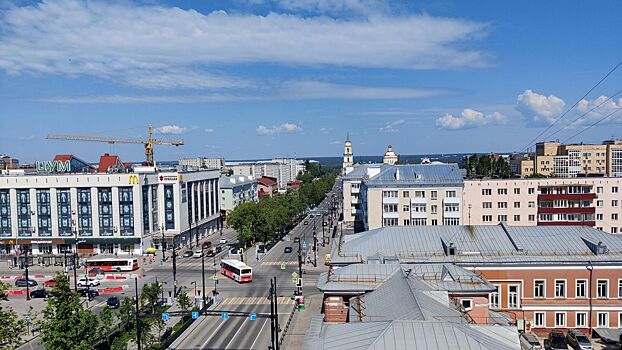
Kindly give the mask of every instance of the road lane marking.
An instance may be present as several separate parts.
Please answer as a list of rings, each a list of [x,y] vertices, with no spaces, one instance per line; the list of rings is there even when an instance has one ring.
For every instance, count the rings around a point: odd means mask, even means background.
[[[282,264],[289,265],[296,265],[299,263],[296,261],[265,261],[267,262],[262,262],[261,265],[266,266],[277,266]]]
[[[257,341],[260,337],[265,326],[268,320],[267,318],[266,318],[261,328],[250,348],[253,349]]]
[[[220,304],[227,305],[265,305],[270,303],[269,299],[265,297],[232,297],[226,298]],[[294,304],[294,301],[289,297],[277,297],[277,304],[281,305]]]
[[[205,348],[209,342],[210,342],[213,337],[218,331],[225,323],[225,321],[221,321],[217,328],[214,331],[208,338],[201,346],[201,349]]]
[[[225,350],[226,350],[236,337],[238,334],[242,329],[244,325],[248,319],[249,318],[244,318],[244,320],[237,330],[234,335],[229,342],[225,347]]]

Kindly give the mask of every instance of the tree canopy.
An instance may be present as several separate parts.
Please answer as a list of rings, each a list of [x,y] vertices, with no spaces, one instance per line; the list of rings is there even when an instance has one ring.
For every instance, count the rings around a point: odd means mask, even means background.
[[[494,157],[490,155],[483,155],[479,156],[474,154],[466,159],[464,165],[467,172],[467,178],[509,178],[513,176],[510,164],[502,157]]]

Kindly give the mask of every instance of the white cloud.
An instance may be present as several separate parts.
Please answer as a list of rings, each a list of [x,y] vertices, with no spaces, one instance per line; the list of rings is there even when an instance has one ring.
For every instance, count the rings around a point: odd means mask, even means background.
[[[390,133],[395,133],[399,132],[399,126],[405,123],[405,120],[402,119],[386,123],[385,126],[379,128],[380,133],[381,132]]]
[[[212,128],[209,128],[205,129],[205,132],[208,133],[213,133],[214,131],[214,129]]]
[[[575,120],[567,127],[574,127],[579,125],[590,124],[605,117],[610,114],[621,109],[622,109],[622,97],[617,101],[606,96],[600,96],[594,100],[588,100],[584,99],[579,102],[573,114],[577,115],[571,120]],[[619,112],[612,115],[602,122],[604,124],[613,124],[622,123],[622,113]]]
[[[295,133],[302,132],[302,127],[296,124],[287,122],[277,126],[267,127],[263,125],[259,125],[256,129],[257,134],[264,136],[267,135],[272,135],[286,133]]]
[[[164,126],[156,128],[154,132],[161,134],[178,135],[183,133],[188,129],[179,126],[177,125],[164,125]]]
[[[324,134],[327,134],[331,132],[332,130],[332,128],[322,127],[321,129],[320,127],[320,132]]]
[[[460,116],[455,116],[449,113],[437,118],[436,121],[436,126],[442,129],[451,130],[458,130],[469,129],[489,125],[494,125],[505,124],[507,121],[507,117],[499,112],[494,112],[490,114],[486,114],[469,108],[463,110]]]
[[[160,89],[188,88],[193,89],[255,87],[253,83],[227,74],[226,68],[236,64],[255,63],[312,66],[328,65],[354,67],[418,69],[446,69],[486,66],[488,55],[469,45],[486,34],[486,24],[460,19],[434,17],[427,15],[408,15],[394,16],[379,14],[361,18],[340,19],[318,16],[270,13],[266,16],[218,11],[204,14],[192,9],[117,2],[92,2],[76,0],[59,0],[19,7],[9,7],[0,14],[0,69],[12,74],[29,73],[75,77],[87,75],[115,81],[134,87]]]
[[[564,100],[554,95],[546,96],[536,93],[531,90],[526,90],[517,97],[517,102],[515,107],[522,115],[527,126],[544,126],[552,124],[559,115],[561,115],[566,104]]]
[[[375,12],[386,11],[388,6],[388,3],[384,1],[374,0],[277,0],[276,3],[282,8],[292,10],[300,10],[324,13],[341,13],[349,11],[357,13],[368,14]]]
[[[342,141],[335,140],[335,141],[330,142],[329,144],[333,145],[337,145],[342,143]]]

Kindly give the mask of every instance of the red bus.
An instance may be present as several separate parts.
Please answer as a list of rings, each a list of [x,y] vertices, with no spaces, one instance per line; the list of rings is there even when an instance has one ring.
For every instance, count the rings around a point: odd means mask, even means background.
[[[221,274],[222,274],[240,283],[252,282],[252,268],[240,261],[236,260],[222,260],[221,265]]]
[[[138,263],[137,259],[127,258],[129,259],[117,258],[111,258],[109,259],[103,258],[101,259],[90,259],[86,261],[87,270],[98,268],[106,272],[114,272],[129,271],[133,271],[138,269]]]

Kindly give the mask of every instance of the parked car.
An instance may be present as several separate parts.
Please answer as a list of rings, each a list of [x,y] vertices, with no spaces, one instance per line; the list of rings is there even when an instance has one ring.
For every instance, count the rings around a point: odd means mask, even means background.
[[[115,309],[120,307],[120,302],[117,296],[112,296],[108,298],[106,302],[108,307],[112,309]]]
[[[90,286],[88,287],[98,286],[100,285],[100,281],[98,279],[91,277],[86,278],[84,277],[79,278],[77,284],[79,287],[83,287]]]
[[[193,256],[195,258],[202,258],[203,254],[203,250],[199,249],[194,251]]]
[[[549,338],[544,340],[545,345],[545,349],[555,350],[559,350],[563,349],[566,350],[568,349],[567,342],[566,338],[564,334],[561,330],[552,330],[549,334]]]
[[[314,214],[310,214],[309,216],[310,218],[314,218]]]
[[[26,280],[25,278],[20,278],[15,280],[15,286],[18,287],[24,287],[28,286],[30,287],[37,286],[38,284],[35,280],[31,279]]]
[[[212,247],[212,242],[210,241],[206,241],[208,242],[204,242],[202,246],[204,249],[208,249]]]
[[[288,246],[284,248],[284,253],[292,253],[293,250],[291,246]]]
[[[526,350],[542,350],[543,348],[542,346],[535,335],[531,333],[522,333],[519,338],[521,349]]]
[[[83,297],[88,297],[90,301],[91,300],[95,297],[100,295],[98,291],[95,289],[83,288],[76,291]]]
[[[328,224],[325,220],[323,223],[323,226],[328,226]]]
[[[47,298],[48,296],[48,294],[46,290],[44,289],[38,289],[31,292],[30,295],[31,298]]]
[[[91,275],[103,275],[104,273],[104,271],[102,269],[98,268],[93,268],[89,270],[88,269],[88,274]]]
[[[581,330],[576,329],[574,330],[570,330],[567,335],[566,339],[568,343],[573,349],[578,350],[592,350],[592,344],[589,339]]]
[[[299,243],[300,242],[300,238],[299,237],[295,237],[294,239],[294,243]]]
[[[181,255],[184,257],[192,257],[194,253],[192,252],[194,251],[189,250],[187,251],[186,251]]]
[[[215,249],[215,253],[217,254],[221,252],[222,250],[222,246],[216,246]]]
[[[226,238],[221,238],[220,240],[220,244],[226,244],[228,242]]]
[[[49,280],[44,282],[44,286],[48,287],[52,287],[56,285],[58,283],[53,279]]]

